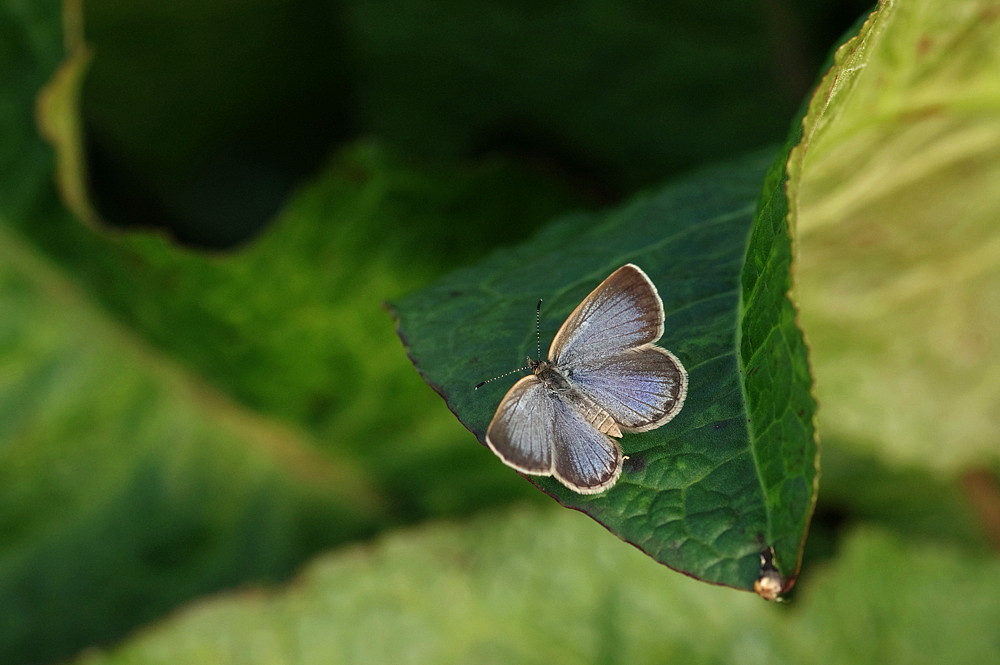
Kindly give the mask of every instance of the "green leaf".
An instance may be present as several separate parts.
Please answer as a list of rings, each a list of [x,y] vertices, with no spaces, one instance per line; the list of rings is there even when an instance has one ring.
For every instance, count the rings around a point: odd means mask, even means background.
[[[621,440],[627,460],[622,478],[607,494],[581,497],[548,477],[530,480],[566,506],[581,510],[657,560],[700,579],[749,590],[758,575],[760,550],[774,545],[783,574],[793,579],[815,493],[816,450],[811,422],[813,409],[805,351],[788,299],[790,241],[784,226],[782,158],[771,171],[761,212],[754,216],[761,181],[773,159],[768,153],[703,171],[612,211],[571,216],[555,222],[522,246],[495,254],[476,267],[459,271],[397,304],[400,333],[417,368],[480,441],[506,386],[500,381],[474,392],[476,383],[522,365],[525,355],[536,355],[532,305],[544,297],[541,330],[546,342],[575,305],[600,281],[623,263],[634,262],[648,273],[664,299],[666,331],[660,344],[676,353],[689,371],[689,394],[681,414],[667,426]]]
[[[474,663],[577,664],[617,662],[630,664],[751,662],[756,663],[941,663],[978,665],[991,660],[998,646],[995,627],[1000,620],[1000,595],[989,581],[1000,579],[1000,562],[990,555],[970,555],[958,549],[899,541],[878,530],[859,530],[846,537],[840,559],[807,576],[794,602],[781,606],[767,605],[751,595],[736,595],[668,574],[638,552],[601,537],[599,527],[567,511],[535,511],[480,518],[460,525],[437,525],[387,536],[371,546],[348,549],[315,562],[292,586],[274,592],[248,591],[200,603],[109,652],[95,652],[77,661],[78,665],[278,663]]]
[[[83,226],[55,205],[53,195],[11,215],[0,210],[0,280],[10,287],[0,293],[0,572],[0,604],[18,621],[0,621],[0,663],[63,657],[86,645],[109,640],[197,595],[251,580],[283,578],[319,549],[367,535],[389,523],[478,510],[524,497],[525,492],[474,450],[460,445],[462,431],[406,363],[381,302],[435,276],[438,251],[458,256],[479,246],[455,247],[442,228],[468,219],[495,220],[508,216],[510,200],[530,199],[540,217],[564,205],[560,196],[507,165],[487,163],[473,173],[418,174],[373,145],[348,151],[295,199],[274,229],[238,255],[207,255],[187,250],[153,234],[105,235]],[[390,234],[386,227],[406,219],[412,234]]]
[[[796,598],[803,610],[786,630],[773,637],[778,640],[790,639],[789,656],[776,662],[923,663],[975,664],[989,661],[1000,647],[996,632],[990,627],[1000,621],[1000,596],[996,580],[1000,580],[1000,565],[994,553],[970,554],[958,548],[914,540],[902,541],[873,528],[858,529],[846,538],[837,562],[818,572],[813,586]]]
[[[106,639],[197,594],[250,579],[282,578],[315,549],[363,536],[384,519],[385,504],[365,474],[347,458],[321,454],[305,434],[254,414],[204,383],[124,329],[9,229],[0,213],[0,450],[0,606],[0,662],[56,658],[96,639]]]
[[[974,0],[957,6],[928,0],[882,3],[855,39],[844,45],[813,98],[804,126],[805,137],[790,161],[789,195],[799,232],[800,265],[797,293],[814,358],[824,437],[835,438],[861,455],[872,455],[892,465],[952,474],[971,465],[996,465],[1000,458],[996,435],[1000,400],[1000,341],[1000,117],[1000,29],[994,0]]]

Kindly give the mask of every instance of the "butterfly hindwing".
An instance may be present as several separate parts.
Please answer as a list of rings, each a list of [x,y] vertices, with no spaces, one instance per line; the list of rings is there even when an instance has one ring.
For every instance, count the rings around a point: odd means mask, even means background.
[[[570,404],[564,401],[554,401],[555,426],[554,449],[554,474],[558,480],[578,493],[591,494],[602,492],[614,485],[622,470],[622,453],[617,443],[596,429]]]
[[[553,399],[537,376],[529,375],[521,379],[511,387],[501,402],[487,430],[486,441],[488,446],[508,465],[524,473],[548,475],[552,474],[553,426],[555,416]]]
[[[683,405],[687,390],[687,375],[678,359],[671,352],[656,346],[647,345],[603,358],[590,360],[574,366],[570,377],[573,387],[591,399],[611,416],[624,431],[646,431],[663,425],[675,416]]]
[[[570,403],[548,390],[536,376],[532,375],[521,379],[508,391],[487,430],[487,444],[507,465],[524,473],[535,475],[553,475],[565,485],[580,493],[589,494],[603,491],[615,483],[621,471],[622,455],[617,443],[599,431]]]

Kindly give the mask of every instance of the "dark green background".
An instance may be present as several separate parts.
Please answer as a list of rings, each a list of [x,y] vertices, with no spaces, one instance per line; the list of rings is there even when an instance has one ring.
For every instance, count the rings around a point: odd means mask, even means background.
[[[542,178],[572,185],[579,205],[606,204],[697,164],[783,140],[789,122],[832,44],[868,4],[861,2],[730,1],[706,5],[696,2],[487,3],[483,2],[379,2],[317,3],[294,1],[127,3],[96,0],[84,3],[85,34],[96,55],[84,89],[82,109],[92,164],[94,197],[106,217],[121,225],[162,224],[188,242],[219,246],[243,240],[271,219],[296,181],[314,171],[336,146],[359,137],[376,137],[411,159],[444,167],[505,155]],[[502,237],[511,240],[531,223],[514,214],[503,226]],[[460,228],[478,239],[490,226]]]

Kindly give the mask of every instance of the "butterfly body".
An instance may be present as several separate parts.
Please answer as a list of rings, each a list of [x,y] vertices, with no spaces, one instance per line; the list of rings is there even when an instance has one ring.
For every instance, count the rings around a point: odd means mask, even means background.
[[[546,361],[527,359],[531,374],[520,379],[506,394],[488,428],[485,442],[506,464],[526,474],[553,476],[569,488],[584,495],[602,492],[613,486],[621,474],[623,457],[619,444],[611,437],[620,438],[623,431],[642,432],[662,426],[680,411],[687,392],[687,374],[679,360],[670,352],[653,344],[663,333],[663,305],[652,282],[639,267],[628,264],[614,272],[581,302],[556,333]]]
[[[622,434],[621,430],[613,417],[593,400],[573,386],[571,379],[572,368],[560,368],[546,361],[536,361],[529,359],[527,364],[533,373],[541,382],[550,394],[565,400],[573,405],[583,415],[585,420],[601,432],[608,435],[621,438]]]

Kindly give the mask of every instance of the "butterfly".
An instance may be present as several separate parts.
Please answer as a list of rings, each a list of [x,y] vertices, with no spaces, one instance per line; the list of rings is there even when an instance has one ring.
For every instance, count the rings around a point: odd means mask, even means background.
[[[558,330],[550,347],[547,360],[527,360],[527,367],[532,373],[516,382],[502,399],[486,433],[486,444],[505,464],[527,475],[552,476],[571,490],[585,495],[604,492],[616,483],[622,471],[623,455],[617,439],[625,432],[641,432],[658,428],[673,419],[684,405],[689,377],[677,356],[654,344],[664,333],[664,306],[651,279],[638,267],[628,263],[611,274],[578,305]]]

